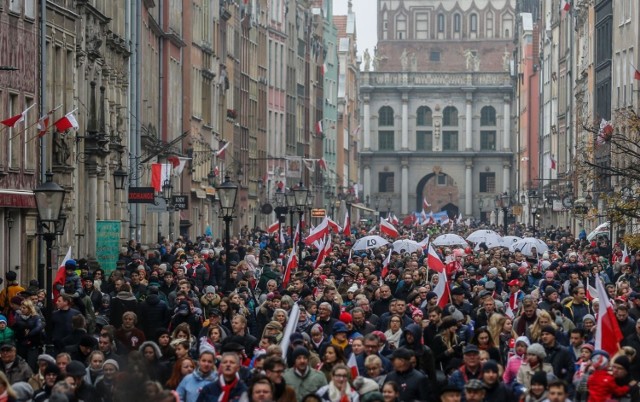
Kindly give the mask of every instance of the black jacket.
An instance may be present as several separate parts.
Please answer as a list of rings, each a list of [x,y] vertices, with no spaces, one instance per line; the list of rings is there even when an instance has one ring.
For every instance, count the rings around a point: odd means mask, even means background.
[[[554,373],[558,378],[567,381],[570,385],[575,370],[573,357],[568,348],[560,345],[556,341],[555,345],[552,347],[545,346],[545,350],[547,355],[544,362],[549,363],[553,366]]]
[[[400,393],[399,401],[433,401],[435,397],[431,391],[430,382],[426,380],[426,376],[415,369],[411,369],[411,370],[404,372],[393,371],[388,374],[385,381],[394,381],[399,385]]]
[[[139,322],[138,326],[144,333],[146,339],[153,339],[158,328],[167,328],[170,318],[170,311],[166,303],[156,294],[150,294],[138,307],[139,314],[138,315]]]

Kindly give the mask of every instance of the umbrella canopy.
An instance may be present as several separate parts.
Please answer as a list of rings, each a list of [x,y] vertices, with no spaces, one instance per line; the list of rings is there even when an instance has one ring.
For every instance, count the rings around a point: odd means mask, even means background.
[[[393,250],[400,253],[402,251],[410,253],[417,252],[421,253],[422,249],[421,245],[417,242],[412,240],[405,239],[395,241],[392,245]]]
[[[468,241],[474,242],[475,243],[486,242],[487,239],[495,239],[495,236],[500,237],[499,234],[492,230],[482,229],[481,230],[477,230],[470,234],[466,239]]]
[[[597,237],[598,236],[606,236],[608,239],[610,229],[609,228],[609,223],[608,221],[601,224],[595,229],[587,235],[587,240],[590,241]]]
[[[376,235],[366,236],[361,238],[356,241],[352,247],[352,251],[359,251],[379,248],[389,243],[386,239]]]
[[[518,241],[522,240],[522,238],[517,236],[505,236],[502,238],[503,246],[505,247],[509,247],[514,243],[518,242]]]
[[[520,250],[524,255],[538,258],[536,254],[535,257],[532,252],[532,248],[535,247],[538,254],[541,254],[549,250],[547,245],[541,240],[536,238],[530,237],[526,237],[519,241],[512,244],[509,248],[510,251]]]
[[[480,244],[484,243],[487,247],[489,249],[501,247],[505,247],[503,238],[496,234],[494,235],[487,235],[484,239],[477,243],[474,249],[477,252],[480,248]]]
[[[469,246],[466,240],[462,237],[456,234],[444,234],[437,237],[432,243],[437,246],[452,246],[459,245],[465,247]]]

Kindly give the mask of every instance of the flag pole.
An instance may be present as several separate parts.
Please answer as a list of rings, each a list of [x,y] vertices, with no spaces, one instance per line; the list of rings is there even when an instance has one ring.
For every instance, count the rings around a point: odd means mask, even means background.
[[[38,123],[38,121],[37,121],[26,127],[13,136],[9,138],[10,141],[16,138]]]

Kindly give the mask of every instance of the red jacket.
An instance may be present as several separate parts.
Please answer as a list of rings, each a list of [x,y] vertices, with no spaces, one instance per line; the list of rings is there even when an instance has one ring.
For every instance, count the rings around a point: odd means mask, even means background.
[[[617,385],[612,375],[606,370],[597,370],[591,374],[587,381],[589,392],[588,402],[604,402],[613,397],[619,397],[623,396],[629,391],[630,387],[626,385],[621,386]]]

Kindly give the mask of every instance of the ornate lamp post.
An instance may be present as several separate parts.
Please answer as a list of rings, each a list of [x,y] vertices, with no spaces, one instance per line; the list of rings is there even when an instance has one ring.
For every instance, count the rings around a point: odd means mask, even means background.
[[[278,233],[278,243],[280,243],[280,239],[282,239],[282,226],[286,221],[286,203],[285,194],[280,187],[275,192],[275,200],[276,206],[275,211],[279,222]]]
[[[508,213],[510,206],[510,197],[508,193],[504,192],[500,197],[501,201],[501,205],[503,213],[503,223],[505,235],[508,235]]]
[[[230,225],[233,220],[238,189],[238,185],[230,181],[229,175],[227,175],[224,182],[217,187],[216,188],[219,202],[220,214],[225,224],[225,248],[226,258],[225,262],[226,268],[226,276],[227,284],[230,279]]]
[[[533,225],[533,237],[536,237],[536,224],[538,207],[538,203],[539,197],[536,191],[531,191],[529,194],[529,199],[530,211],[532,215]]]
[[[294,196],[295,200],[295,205],[297,209],[299,216],[299,223],[301,222],[306,208],[307,207],[310,191],[300,182],[299,186],[293,189]],[[302,234],[300,233],[299,241],[298,246],[298,261],[299,267],[302,262],[302,250],[304,247],[304,243],[302,240]],[[296,240],[293,238],[292,242]]]
[[[388,197],[386,201],[387,211],[387,219],[391,218],[390,217],[390,215],[392,203],[391,197]]]
[[[286,204],[289,213],[290,219],[290,230],[292,238],[295,235],[293,225],[294,215],[296,204],[295,200],[295,195],[292,189],[291,188],[286,192],[285,196]],[[294,238],[291,239],[291,244],[293,245]]]
[[[169,218],[169,239],[173,240],[174,222],[173,218],[174,214],[173,210],[174,208],[171,202],[172,199],[173,187],[169,179],[165,180],[162,186],[162,191],[163,197],[166,202],[167,206],[167,210],[170,213]]]
[[[57,235],[61,234],[64,229],[66,218],[62,213],[62,207],[65,196],[65,190],[53,181],[53,173],[47,171],[46,176],[46,181],[39,186],[34,191],[35,198],[38,214],[39,234],[44,240],[46,244],[46,284],[43,283],[42,273],[38,272],[38,279],[41,285],[45,286],[47,290],[47,300],[48,310],[52,312],[52,253],[53,243]]]

